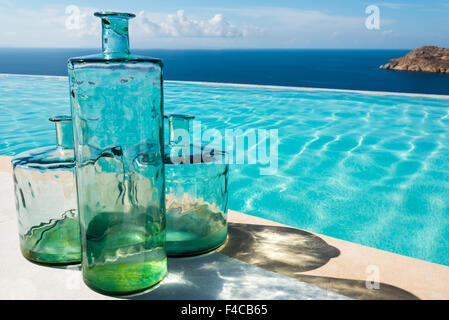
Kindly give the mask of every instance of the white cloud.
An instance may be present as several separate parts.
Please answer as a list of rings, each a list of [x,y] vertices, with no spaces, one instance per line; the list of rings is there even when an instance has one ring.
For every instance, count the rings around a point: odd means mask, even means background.
[[[130,22],[130,39],[132,48],[164,48],[169,49],[208,48],[347,48],[414,47],[429,37],[429,33],[423,31],[419,38],[414,32],[405,33],[397,28],[398,22],[381,16],[381,30],[372,31],[365,28],[366,15],[363,10],[357,15],[344,16],[315,10],[305,10],[290,8],[257,6],[249,8],[196,8],[188,11],[180,10],[172,13],[148,11],[140,11],[135,19]],[[62,5],[32,9],[23,9],[11,7],[1,7],[2,4],[7,4],[11,0],[0,0],[0,45],[4,47],[96,47],[100,46],[101,23],[93,14],[98,8],[80,7],[78,19],[73,19],[72,12],[66,13],[66,6]],[[447,42],[447,38],[441,36],[432,42],[443,47]]]
[[[384,46],[393,47],[389,44],[385,44],[385,34],[383,35],[380,30],[371,31],[366,29],[365,24],[367,16],[362,9],[359,15],[353,15],[347,16],[331,14],[317,10],[305,10],[292,8],[274,7],[256,7],[258,8],[238,9],[227,9],[225,8],[215,9],[231,16],[237,21],[239,17],[244,20],[263,29],[263,33],[264,37],[250,37],[249,39],[261,47],[265,43],[270,43],[272,47],[283,48],[289,48],[293,47],[300,48],[336,48],[367,47],[367,48]],[[389,18],[381,17],[381,28],[387,27],[395,24],[396,22]]]
[[[94,13],[100,10],[93,8],[81,8],[71,5],[66,7],[62,13],[59,9],[51,14],[44,15],[41,20],[43,24],[50,28],[54,28],[70,36],[78,38],[84,38],[87,36],[98,36],[101,32],[101,24],[99,19],[93,15]]]
[[[144,11],[140,11],[135,20],[131,22],[131,26],[133,37],[141,38],[150,37],[178,37],[176,38],[185,37],[187,38],[196,37],[235,38],[245,36],[248,32],[244,29],[238,27],[227,20],[222,14],[218,13],[214,15],[209,19],[205,18],[194,19],[186,15],[184,10],[179,10],[174,14],[148,14]],[[66,13],[64,17],[65,23],[65,28],[70,30],[79,37],[81,37],[99,34],[101,28],[98,18],[94,17],[93,13],[98,10],[91,8],[79,8],[73,5]],[[62,21],[60,17],[55,17],[52,22],[60,25]]]
[[[16,8],[0,9],[0,46],[35,47],[98,47],[101,30],[101,24],[99,19],[93,15],[99,9],[91,7],[80,7],[72,5],[64,6],[47,7],[36,10]],[[130,39],[134,48],[146,48],[150,45],[154,45],[160,48],[177,48],[226,47],[233,43],[243,43],[247,37],[256,34],[260,34],[260,29],[254,26],[243,23],[234,23],[218,11],[199,12],[195,11],[196,16],[192,17],[179,9],[175,14],[153,12],[149,13],[142,11],[130,23]],[[0,0],[0,6],[4,0]],[[150,42],[149,39],[155,40]]]
[[[194,19],[186,16],[184,10],[178,10],[176,14],[169,14],[162,19],[157,19],[153,18],[142,11],[138,14],[137,21],[140,28],[147,34],[153,37],[221,37],[226,38],[241,37],[246,34],[243,29],[238,27],[226,20],[222,14],[218,13],[209,19]]]

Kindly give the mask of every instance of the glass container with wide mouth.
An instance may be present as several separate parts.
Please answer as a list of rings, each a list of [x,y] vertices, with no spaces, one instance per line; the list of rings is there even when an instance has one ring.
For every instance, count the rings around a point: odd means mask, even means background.
[[[22,253],[27,259],[38,263],[56,265],[74,264],[81,262],[81,252],[80,233],[76,202],[76,190],[74,174],[74,159],[72,125],[71,118],[67,116],[58,116],[49,119],[56,124],[57,145],[29,150],[15,156],[12,160],[14,186],[19,226],[20,245]]]
[[[84,282],[92,288],[101,292],[113,294],[130,294],[145,290],[160,282],[167,272],[167,264],[165,248],[165,203],[163,143],[162,63],[159,59],[137,56],[130,53],[128,35],[128,20],[136,16],[126,13],[100,12],[94,14],[102,20],[102,54],[70,59],[68,65],[73,123],[77,186],[83,258],[82,262]]]
[[[205,253],[215,249],[225,242],[227,235],[228,166],[225,162],[225,153],[216,148],[206,148],[190,143],[190,123],[194,116],[174,114],[166,116],[169,121],[169,142],[166,146],[165,161],[166,183],[167,255],[172,256],[190,256]]]

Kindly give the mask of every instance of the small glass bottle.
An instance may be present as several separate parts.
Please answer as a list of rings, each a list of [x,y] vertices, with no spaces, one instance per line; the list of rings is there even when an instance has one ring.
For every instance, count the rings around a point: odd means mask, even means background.
[[[76,205],[76,190],[74,174],[74,159],[72,125],[71,118],[66,116],[60,116],[49,119],[56,124],[57,145],[30,150],[16,155],[12,160],[16,204],[18,215],[20,243],[22,253],[28,259],[37,263],[57,265],[73,264],[81,262],[81,252],[80,233]]]
[[[83,258],[82,263],[84,281],[90,287],[101,292],[112,294],[131,294],[146,290],[161,281],[167,272],[167,261],[165,249],[165,201],[163,147],[162,61],[158,59],[132,55],[129,50],[128,21],[136,15],[126,13],[100,12],[94,14],[102,20],[102,53],[95,55],[70,59],[68,63],[76,161],[76,174]]]
[[[165,117],[169,119],[169,142],[166,148],[165,163],[166,183],[167,255],[172,256],[190,256],[205,253],[215,249],[225,242],[227,235],[228,174],[229,168],[225,161],[225,154],[215,148],[203,148],[190,143],[190,121],[194,118],[193,116],[173,114]]]

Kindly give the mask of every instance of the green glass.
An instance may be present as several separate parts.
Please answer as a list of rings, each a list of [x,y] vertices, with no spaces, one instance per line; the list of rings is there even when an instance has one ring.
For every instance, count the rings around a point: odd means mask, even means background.
[[[167,272],[167,262],[165,248],[165,204],[163,146],[162,62],[158,59],[135,56],[130,53],[128,35],[128,21],[134,14],[101,12],[94,15],[101,18],[103,53],[96,55],[70,59],[68,65],[75,148],[77,186],[83,258],[82,262],[84,282],[95,290],[112,294],[128,294],[146,290],[161,281]]]
[[[206,148],[190,143],[190,122],[195,117],[186,115],[173,114],[165,117],[169,119],[169,142],[166,147],[165,166],[166,181],[167,251],[168,256],[190,256],[205,253],[215,249],[225,242],[227,235],[228,176],[229,168],[225,161],[225,153],[215,148]]]
[[[80,231],[76,206],[76,191],[74,175],[74,159],[72,125],[70,117],[60,116],[49,119],[56,125],[57,145],[30,150],[16,155],[12,160],[14,184],[17,210],[18,214],[20,243],[21,251],[26,258],[34,262],[53,265],[62,265],[79,263],[81,259]]]

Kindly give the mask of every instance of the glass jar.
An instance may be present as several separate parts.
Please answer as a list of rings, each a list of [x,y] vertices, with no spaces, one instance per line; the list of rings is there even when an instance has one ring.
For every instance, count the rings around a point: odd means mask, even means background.
[[[187,256],[205,253],[215,249],[225,242],[227,236],[228,166],[225,162],[225,153],[215,148],[203,148],[190,143],[190,122],[194,117],[186,115],[173,115],[166,116],[169,120],[169,134],[170,140],[166,147],[165,163],[166,183],[167,255],[172,256]]]
[[[72,127],[71,118],[66,116],[59,116],[50,119],[56,126],[57,145],[30,150],[17,155],[12,159],[13,175],[16,203],[18,215],[20,243],[21,250],[24,256],[31,261],[44,264],[61,265],[79,263],[81,259],[80,233],[76,205],[76,189],[74,175],[74,160]]]
[[[102,44],[103,50],[102,54],[70,59],[68,65],[76,160],[76,174],[81,232],[83,278],[87,285],[99,291],[114,294],[128,294],[148,289],[162,280],[167,270],[165,246],[165,201],[163,147],[162,63],[159,59],[130,55],[128,35],[128,20],[136,15],[124,13],[100,12],[94,14],[102,20]]]

